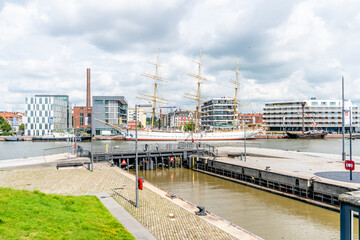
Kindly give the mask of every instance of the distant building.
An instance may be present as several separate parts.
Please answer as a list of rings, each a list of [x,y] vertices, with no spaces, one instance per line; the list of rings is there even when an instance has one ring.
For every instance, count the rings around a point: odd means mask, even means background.
[[[316,128],[320,128],[323,130],[339,132],[340,134],[342,127],[342,100],[320,100],[312,99],[310,100],[287,101],[281,102],[267,102],[263,110],[264,126],[266,127],[271,131],[282,131],[285,129],[291,131],[302,131],[302,103],[304,103],[304,122],[305,130]],[[352,111],[352,124],[354,128],[359,126],[359,111],[358,106],[353,104],[350,100],[346,100],[345,105],[351,107]],[[346,128],[348,131],[349,127]]]
[[[135,112],[135,108],[128,108],[127,113],[127,121],[128,127],[133,128],[135,128],[136,117]],[[137,117],[138,123],[140,122],[143,127],[146,127],[146,115],[148,115],[144,112],[142,112],[143,110],[138,108],[137,111]]]
[[[92,111],[92,107],[80,106],[75,106],[73,109],[73,123],[74,129],[78,129],[86,132],[90,132],[91,131]]]
[[[96,119],[101,120],[110,124],[116,125],[118,126],[123,124],[127,125],[127,112],[128,104],[124,96],[93,96],[93,127],[93,134],[98,135],[115,135],[119,133],[112,127],[100,122],[95,120]]]
[[[193,113],[189,112],[191,111],[177,110],[173,111],[175,112],[171,112],[167,114],[166,121],[167,122],[169,127],[181,127],[187,123],[191,122],[193,120],[195,123],[195,119],[192,119]]]
[[[71,104],[67,95],[36,95],[32,97],[25,98],[25,136],[41,136],[50,134],[56,131],[67,131],[72,128],[71,111]]]
[[[248,126],[252,126],[257,127],[257,125],[263,125],[263,114],[253,113],[248,113],[242,114],[244,113],[239,113],[238,116],[239,121],[237,121],[241,124],[244,120]]]
[[[12,129],[12,131],[18,132],[19,131],[19,127],[23,122],[24,124],[25,117],[24,113],[12,112],[0,112],[0,116],[2,116],[10,125]]]
[[[204,103],[201,107],[201,126],[206,128],[217,129],[221,129],[232,128],[234,127],[233,123],[234,115],[233,111],[234,107],[234,102],[233,104],[232,98],[220,97],[222,98],[214,98]]]

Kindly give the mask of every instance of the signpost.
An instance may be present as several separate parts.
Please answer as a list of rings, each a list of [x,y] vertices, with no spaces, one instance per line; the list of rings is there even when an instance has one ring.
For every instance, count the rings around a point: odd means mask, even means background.
[[[346,160],[345,163],[345,168],[346,170],[350,170],[350,180],[352,180],[352,172],[355,168],[355,164],[354,161],[350,160]]]

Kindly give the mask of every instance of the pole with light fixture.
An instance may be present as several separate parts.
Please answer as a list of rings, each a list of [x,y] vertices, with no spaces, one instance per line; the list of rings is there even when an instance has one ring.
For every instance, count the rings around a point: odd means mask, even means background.
[[[135,183],[136,187],[136,207],[139,207],[138,198],[138,178],[139,180],[138,173],[138,144],[137,129],[138,123],[137,125],[138,119],[137,108],[140,107],[152,107],[152,105],[148,104],[142,104],[144,105],[137,104],[139,105],[135,105],[135,126],[136,124],[135,131],[135,161],[136,175],[136,179]]]

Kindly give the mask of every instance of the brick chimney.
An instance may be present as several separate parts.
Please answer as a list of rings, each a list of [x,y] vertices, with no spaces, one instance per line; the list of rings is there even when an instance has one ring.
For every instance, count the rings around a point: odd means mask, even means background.
[[[90,91],[91,93],[90,86],[90,68],[87,68],[87,92],[86,103],[86,107],[91,107],[91,95]]]

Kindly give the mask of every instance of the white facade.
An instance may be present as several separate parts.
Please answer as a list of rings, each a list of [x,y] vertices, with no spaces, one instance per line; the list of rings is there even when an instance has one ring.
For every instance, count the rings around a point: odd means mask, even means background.
[[[26,106],[25,111],[25,136],[41,136],[51,134],[54,132],[65,132],[72,128],[71,113],[71,106],[68,100],[68,96],[60,95],[35,95],[37,96],[26,98],[25,101]]]
[[[143,110],[138,108],[137,115],[138,122],[140,122],[143,127],[146,127],[146,115],[147,115]],[[134,122],[136,121],[135,108],[128,108],[127,115],[128,122]]]
[[[270,102],[265,104],[263,118],[266,126],[269,130],[278,131],[287,130],[302,131],[302,103],[305,103],[304,110],[304,121],[305,131],[314,128],[320,128],[324,130],[340,132],[342,125],[342,100],[320,100],[312,99],[310,100],[304,100],[280,102]],[[358,106],[353,104],[350,100],[347,100],[344,105],[352,108],[352,127],[359,127],[359,117]]]
[[[233,123],[234,115],[233,111],[234,107],[234,103],[232,98],[221,97],[223,98],[214,98],[204,103],[201,107],[201,125],[205,127],[218,129],[225,128],[232,128],[234,127]]]

